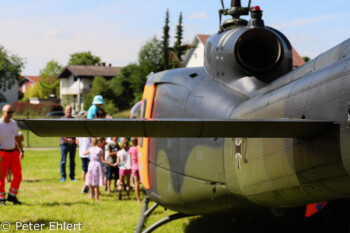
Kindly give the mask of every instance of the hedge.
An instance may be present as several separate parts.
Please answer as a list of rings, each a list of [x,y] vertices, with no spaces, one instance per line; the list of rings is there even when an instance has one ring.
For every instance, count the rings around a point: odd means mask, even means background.
[[[41,115],[45,115],[50,112],[55,111],[63,111],[63,107],[59,104],[49,103],[45,103],[33,104],[26,102],[15,102],[12,106],[15,113],[20,115],[30,113],[28,114]]]

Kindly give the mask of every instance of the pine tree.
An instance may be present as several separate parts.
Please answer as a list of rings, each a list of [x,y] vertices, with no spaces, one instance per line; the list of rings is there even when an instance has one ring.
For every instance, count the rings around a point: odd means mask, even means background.
[[[177,30],[176,35],[175,37],[176,41],[174,45],[174,52],[176,56],[177,56],[179,60],[182,60],[181,57],[184,53],[184,51],[182,47],[183,32],[182,19],[182,12],[180,12],[179,20],[179,24],[177,26]]]
[[[166,14],[165,24],[163,28],[163,34],[162,39],[163,37],[162,46],[162,66],[164,70],[169,69],[169,29],[170,31],[169,22],[169,9],[167,9]]]

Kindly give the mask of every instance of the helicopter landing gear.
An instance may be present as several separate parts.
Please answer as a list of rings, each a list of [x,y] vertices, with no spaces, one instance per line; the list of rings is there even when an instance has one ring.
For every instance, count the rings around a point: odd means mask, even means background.
[[[150,199],[146,196],[143,201],[143,204],[140,217],[136,227],[134,233],[149,233],[161,226],[165,224],[174,220],[190,216],[180,213],[173,214],[162,219],[153,224],[143,231],[142,230],[145,221],[150,215],[150,214],[160,205],[156,203],[150,208],[148,208],[149,203]]]

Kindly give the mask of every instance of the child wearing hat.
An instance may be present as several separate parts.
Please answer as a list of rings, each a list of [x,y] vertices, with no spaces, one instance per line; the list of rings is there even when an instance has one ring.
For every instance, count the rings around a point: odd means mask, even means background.
[[[105,104],[105,103],[102,96],[100,95],[96,95],[98,96],[95,96],[92,102],[92,106],[89,109],[87,115],[87,119],[91,119],[98,118],[98,111],[101,106],[101,105]]]

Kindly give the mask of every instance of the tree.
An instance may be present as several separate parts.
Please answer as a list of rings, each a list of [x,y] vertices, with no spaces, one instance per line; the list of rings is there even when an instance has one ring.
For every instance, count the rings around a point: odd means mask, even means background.
[[[27,87],[23,97],[20,101],[29,102],[30,98],[37,97],[41,97],[39,92],[37,84],[33,86],[29,86]]]
[[[163,34],[162,39],[163,37],[162,44],[162,67],[164,70],[169,69],[170,65],[169,64],[169,29],[170,31],[169,22],[169,9],[167,9],[166,14],[165,24],[163,28]]]
[[[111,115],[117,112],[118,112],[118,108],[116,108],[114,103],[113,102],[114,96],[115,96],[112,88],[111,87],[110,82],[108,81],[104,78],[100,76],[96,76],[93,81],[92,86],[89,93],[84,95],[83,95],[84,105],[84,110],[88,110],[93,99],[95,95],[102,95],[104,99],[105,103],[103,107],[103,108],[107,113]]]
[[[131,82],[133,78],[137,72],[138,68],[136,64],[131,64],[121,69],[120,72],[118,76],[113,78],[111,84],[113,90],[116,98],[114,100],[115,105],[121,110],[127,109],[131,107],[134,102],[134,91],[132,87],[132,82]]]
[[[311,59],[309,57],[305,56],[301,58],[305,61],[305,63],[309,61]]]
[[[23,59],[15,55],[9,55],[8,53],[3,46],[0,46],[0,91],[1,89],[0,96],[0,101],[5,103],[6,99],[5,97],[2,93],[8,89],[10,89],[19,79],[20,74],[22,70],[24,67],[24,63]]]
[[[97,65],[100,61],[101,60],[100,57],[92,55],[90,51],[86,52],[75,53],[70,55],[70,59],[68,63],[68,65]]]
[[[47,98],[51,95],[49,94],[54,94],[59,97],[59,80],[56,78],[62,69],[63,67],[57,62],[53,60],[52,60],[47,63],[45,68],[41,70],[40,71],[40,78],[37,84],[37,87],[41,98]]]
[[[183,33],[182,18],[182,12],[180,12],[179,20],[179,24],[177,26],[176,36],[175,37],[176,41],[174,45],[174,52],[177,57],[181,60],[181,57],[184,53],[184,48],[182,46]]]
[[[130,86],[133,91],[134,100],[131,102],[132,105],[136,103],[142,99],[143,91],[145,83],[146,83],[148,74],[155,71],[148,72],[144,72],[148,69],[140,65],[138,67],[136,64],[132,64],[124,68],[132,70],[132,72],[129,79],[130,79]]]
[[[139,65],[132,64],[124,69],[131,69],[129,80],[130,78],[131,87],[133,90],[134,97],[133,104],[138,102],[142,97],[143,89],[147,79],[147,76],[151,73],[155,73],[163,70],[162,63],[162,42],[154,35],[150,40],[146,41],[146,42],[141,49],[138,55],[138,61]]]
[[[156,36],[154,36],[148,41],[144,44],[140,51],[138,55],[138,61],[142,71],[145,75],[147,75],[152,72],[157,72],[162,70],[162,42],[158,40]]]

